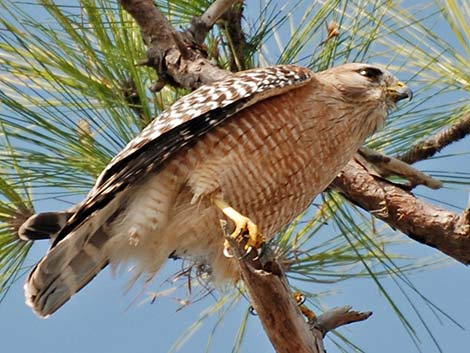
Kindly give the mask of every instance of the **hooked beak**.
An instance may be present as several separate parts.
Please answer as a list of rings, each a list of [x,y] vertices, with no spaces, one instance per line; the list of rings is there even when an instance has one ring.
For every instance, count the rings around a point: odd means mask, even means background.
[[[403,82],[399,81],[393,86],[388,87],[387,92],[388,90],[388,95],[396,102],[400,101],[400,100],[408,98],[410,102],[413,97],[413,93],[411,89],[406,86]]]

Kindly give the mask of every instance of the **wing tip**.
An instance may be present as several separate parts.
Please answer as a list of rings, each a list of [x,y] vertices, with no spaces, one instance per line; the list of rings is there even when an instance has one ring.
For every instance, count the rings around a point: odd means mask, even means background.
[[[46,212],[35,214],[28,218],[18,229],[18,237],[23,240],[27,241],[32,240],[53,239],[73,213],[66,211],[64,212]]]
[[[39,262],[33,269],[23,287],[24,288],[25,302],[38,317],[46,319],[61,307],[72,295],[64,296],[63,290],[58,290],[55,281],[49,281],[47,284],[40,280],[42,272],[39,269]]]

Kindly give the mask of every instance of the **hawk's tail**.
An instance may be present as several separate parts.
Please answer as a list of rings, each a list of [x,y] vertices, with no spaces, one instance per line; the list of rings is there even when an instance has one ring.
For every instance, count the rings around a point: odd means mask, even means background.
[[[103,225],[92,233],[89,227],[82,226],[51,248],[44,258],[36,265],[30,274],[25,285],[26,302],[39,316],[46,317],[52,314],[100,272],[108,263],[109,259],[104,248],[110,238]]]

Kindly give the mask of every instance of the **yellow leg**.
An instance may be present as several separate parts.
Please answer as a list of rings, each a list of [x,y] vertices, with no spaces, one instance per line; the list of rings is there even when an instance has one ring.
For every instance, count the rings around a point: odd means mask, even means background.
[[[294,292],[294,297],[302,313],[307,319],[310,323],[316,319],[316,314],[305,305],[304,304],[304,296],[299,292]]]
[[[247,217],[242,215],[230,206],[225,202],[219,199],[214,198],[212,201],[223,213],[235,223],[236,228],[234,232],[229,236],[233,238],[237,238],[247,232],[249,237],[246,245],[245,246],[245,250],[258,249],[265,243],[265,239],[263,235],[259,233],[257,225],[253,222]],[[227,240],[224,245],[226,250],[229,248]]]

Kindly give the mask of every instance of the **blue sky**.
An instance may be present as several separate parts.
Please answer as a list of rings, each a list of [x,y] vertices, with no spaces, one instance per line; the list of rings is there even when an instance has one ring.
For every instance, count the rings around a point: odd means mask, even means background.
[[[136,293],[122,295],[127,280],[126,276],[112,277],[109,270],[105,270],[53,316],[45,320],[36,317],[24,303],[22,281],[16,283],[0,306],[0,321],[1,343],[5,352],[76,353],[113,352],[117,353],[166,352],[189,325],[195,321],[202,310],[214,302],[210,297],[178,312],[179,305],[172,296],[161,298],[153,304],[139,304],[145,296],[129,307]],[[359,310],[371,310],[375,313],[369,320],[341,329],[353,342],[368,352],[396,353],[416,351],[397,317],[370,279],[357,279],[331,285],[314,285],[308,290],[319,291],[331,290],[335,293],[324,297],[325,308],[348,304]],[[465,353],[470,345],[470,316],[467,311],[470,306],[470,278],[467,267],[450,259],[442,268],[415,273],[409,276],[419,290],[468,330],[462,330],[446,320],[441,323],[426,309],[421,301],[414,302],[423,313],[423,319],[432,330],[444,352]],[[235,308],[223,321],[213,344],[213,352],[230,352],[241,319],[249,303],[245,302]],[[250,316],[247,336],[242,352],[273,352],[272,348],[256,318]],[[467,154],[457,157],[430,161],[419,164],[422,169],[456,170],[470,173],[470,158]],[[188,342],[180,352],[204,352],[208,337],[217,318],[211,318]],[[418,192],[442,199],[464,208],[468,205],[468,190],[444,190],[437,193],[419,188]],[[407,254],[418,259],[428,256],[441,257],[438,251],[416,243],[412,243],[407,246]],[[44,242],[35,244],[27,262],[32,265],[46,252],[48,245]],[[423,340],[421,348],[423,352],[437,352],[435,346],[420,325],[416,325]],[[470,140],[466,139],[445,150],[445,154],[470,152]],[[384,280],[386,287],[407,310],[412,311],[391,280]],[[179,263],[170,262],[158,278],[163,280],[179,269]],[[327,352],[334,352],[338,350],[326,339]],[[49,208],[54,209],[55,204],[51,203]],[[161,282],[157,280],[155,287]]]

